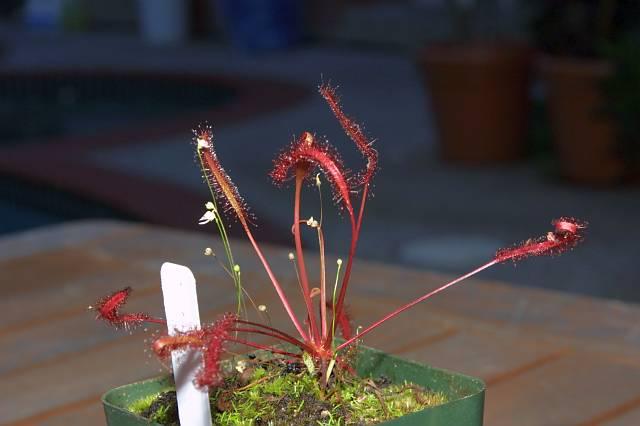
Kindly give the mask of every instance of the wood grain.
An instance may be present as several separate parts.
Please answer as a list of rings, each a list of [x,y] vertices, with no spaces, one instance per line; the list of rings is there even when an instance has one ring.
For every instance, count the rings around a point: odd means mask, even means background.
[[[204,247],[219,248],[214,240],[204,235],[128,223],[97,221],[51,227],[0,239],[0,285],[4,293],[0,303],[0,424],[22,425],[104,424],[99,395],[113,387],[159,374],[164,369],[144,351],[149,332],[120,333],[92,320],[85,308],[100,296],[129,284],[136,288],[126,309],[160,312],[159,267],[166,260],[191,265],[198,281],[203,317],[210,320],[223,310],[234,310],[233,293],[223,271],[201,254]],[[640,306],[536,289],[515,287],[507,284],[474,280],[424,303],[367,336],[363,343],[412,359],[478,376],[487,381],[486,425],[601,425],[615,426],[640,424]],[[422,294],[448,279],[443,275],[360,261],[355,266],[348,309],[356,326],[366,326],[405,301]],[[286,317],[267,279],[247,244],[232,240],[237,260],[241,259],[244,281],[257,303],[267,305],[272,323],[286,325]],[[288,249],[270,246],[264,249],[298,313],[302,312],[294,273],[286,256]],[[317,260],[310,254],[307,261],[311,264]]]

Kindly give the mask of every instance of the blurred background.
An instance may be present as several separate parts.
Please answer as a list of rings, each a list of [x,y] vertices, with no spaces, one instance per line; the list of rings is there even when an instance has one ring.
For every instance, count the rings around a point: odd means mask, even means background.
[[[560,259],[544,258],[496,268],[483,276],[509,282],[629,301],[640,301],[638,254],[640,203],[638,177],[640,110],[640,2],[629,0],[386,0],[5,0],[0,7],[0,236],[73,220],[96,218],[136,221],[213,233],[213,228],[197,227],[208,194],[194,159],[191,129],[203,121],[213,125],[218,154],[256,217],[257,233],[263,241],[291,245],[292,190],[274,188],[266,175],[277,152],[302,131],[309,130],[337,145],[352,171],[363,167],[361,158],[315,90],[322,81],[338,85],[346,112],[363,124],[380,153],[381,167],[365,218],[359,251],[362,258],[445,272],[464,272],[489,259],[496,249],[548,232],[552,218],[572,215],[591,223],[585,244]],[[325,228],[329,252],[346,257],[348,227],[325,193]],[[312,189],[306,195],[305,216],[319,216],[317,196]]]

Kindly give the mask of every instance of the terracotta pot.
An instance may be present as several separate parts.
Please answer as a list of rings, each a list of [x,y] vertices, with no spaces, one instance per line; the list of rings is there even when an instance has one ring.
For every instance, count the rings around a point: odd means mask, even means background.
[[[520,158],[524,152],[529,104],[528,100],[531,52],[528,47],[516,45],[482,44],[472,45],[439,44],[426,47],[420,58],[429,92],[439,134],[441,153],[447,161],[469,164],[487,164],[511,161]]]
[[[616,131],[614,121],[602,111],[603,97],[600,84],[612,71],[611,65],[604,61],[580,59],[564,57],[542,57],[540,61],[540,69],[547,88],[547,100],[553,137],[562,173],[566,178],[578,182],[599,184],[610,183],[620,180],[624,171],[623,161],[616,152]]]

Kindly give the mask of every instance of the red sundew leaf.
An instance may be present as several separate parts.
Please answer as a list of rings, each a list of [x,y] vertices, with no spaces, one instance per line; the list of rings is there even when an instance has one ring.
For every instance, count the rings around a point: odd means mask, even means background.
[[[496,254],[494,259],[499,262],[510,260],[517,261],[531,256],[552,255],[558,255],[574,247],[583,240],[583,236],[581,231],[587,228],[587,224],[574,218],[564,217],[551,221],[555,231],[548,232],[546,236],[535,239],[530,239],[516,246],[499,250]]]
[[[351,202],[349,185],[346,171],[338,154],[328,143],[317,143],[314,136],[308,132],[303,132],[297,140],[292,143],[290,147],[281,153],[274,161],[274,167],[270,173],[271,177],[276,184],[281,185],[294,177],[298,167],[304,168],[308,176],[312,166],[320,169],[331,184],[334,191],[334,197],[337,202],[344,205],[352,216],[353,210]]]
[[[351,320],[349,315],[346,309],[342,309],[340,313],[337,317],[337,321],[340,328],[341,333],[342,337],[346,340],[350,339],[352,336]]]
[[[132,313],[122,314],[118,311],[126,302],[132,290],[131,286],[118,291],[110,295],[103,298],[90,308],[96,311],[96,315],[97,319],[101,319],[107,322],[116,328],[127,328],[134,327],[151,318],[150,316],[144,313]]]
[[[204,329],[206,344],[203,353],[203,358],[204,364],[195,381],[196,386],[203,388],[219,384],[221,379],[220,373],[219,362],[224,350],[224,345],[230,336],[230,331],[233,327],[237,319],[237,315],[230,313],[226,313],[222,317],[212,324]]]
[[[323,97],[346,133],[356,145],[367,162],[365,169],[358,174],[358,177],[354,183],[358,185],[367,184],[371,181],[378,167],[378,152],[372,146],[373,142],[366,137],[360,125],[344,113],[340,104],[340,100],[335,88],[328,84],[323,84],[319,86],[319,92]]]
[[[161,336],[155,340],[152,346],[154,353],[161,359],[165,359],[169,357],[173,351],[191,349],[197,350],[202,353],[203,361],[203,366],[196,376],[195,381],[196,386],[204,388],[218,384],[220,380],[219,360],[224,352],[224,344],[230,337],[230,332],[237,320],[237,315],[230,313],[226,313],[219,319],[213,323],[205,326],[201,329],[196,329],[178,333],[172,336],[168,335]]]
[[[222,200],[223,210],[227,213],[234,212],[243,225],[249,223],[250,216],[246,204],[229,176],[221,165],[214,149],[213,142],[212,127],[208,125],[202,125],[193,130],[194,136],[199,152],[202,157],[205,177],[213,189],[218,199]]]

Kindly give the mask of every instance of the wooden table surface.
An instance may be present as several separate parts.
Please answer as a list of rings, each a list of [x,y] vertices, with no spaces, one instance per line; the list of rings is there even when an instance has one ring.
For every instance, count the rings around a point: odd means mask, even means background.
[[[117,332],[94,320],[86,308],[100,296],[128,285],[135,287],[127,309],[148,311],[161,315],[159,269],[164,260],[189,265],[197,277],[202,316],[209,320],[222,311],[235,309],[231,282],[203,251],[204,247],[220,248],[214,236],[111,221],[86,221],[45,228],[0,239],[0,348],[0,423],[14,425],[104,425],[100,395],[111,388],[159,374],[164,368],[145,351],[150,331]],[[411,359],[481,377],[488,385],[485,416],[485,425],[640,425],[640,306],[478,280],[472,280],[431,299],[365,338],[365,344]],[[358,262],[354,268],[349,308],[356,325],[366,325],[402,302],[445,282],[445,276],[375,263]],[[284,314],[276,301],[273,290],[247,244],[233,240],[234,252],[242,267],[244,281],[256,302],[266,304],[274,324],[286,324]],[[294,295],[296,283],[286,249],[266,246],[265,251],[286,288]],[[316,264],[311,255],[307,263]]]

